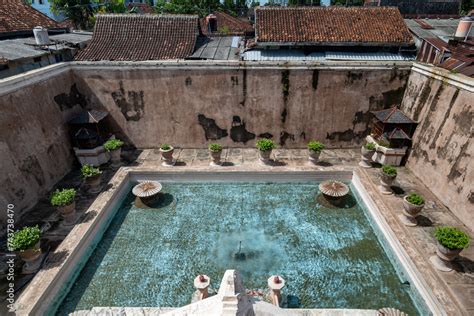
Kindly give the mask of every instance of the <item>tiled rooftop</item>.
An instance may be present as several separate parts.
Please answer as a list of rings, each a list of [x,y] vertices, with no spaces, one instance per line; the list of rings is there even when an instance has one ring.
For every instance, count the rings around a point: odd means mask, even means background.
[[[37,26],[42,26],[48,28],[59,28],[59,26],[56,22],[45,15],[19,0],[0,0],[0,37],[4,33],[8,33],[29,31],[32,32],[32,29]]]
[[[256,37],[257,43],[266,43],[270,42],[281,43],[322,44],[338,43],[366,45],[381,44],[413,45],[413,39],[398,10],[391,7],[335,7],[304,7],[290,8],[260,7],[256,9]]]
[[[182,59],[192,55],[198,33],[198,17],[191,15],[140,15],[130,14],[126,15],[110,14],[108,15],[98,15],[94,33],[91,43],[76,56],[75,60],[88,61],[108,60],[113,61],[142,61],[149,60]]]
[[[127,6],[128,10],[136,10],[136,13],[145,14],[154,14],[155,12],[154,8],[148,4],[146,3],[129,3]],[[134,9],[135,8],[137,9]]]
[[[230,15],[223,12],[218,11],[211,13],[216,17],[217,23],[217,34],[221,34],[224,29],[225,31],[224,35],[244,35],[249,33],[253,33],[254,29],[250,22],[246,21]],[[201,25],[201,29],[203,33],[209,35],[214,33],[209,32],[208,24],[206,17],[200,20]]]

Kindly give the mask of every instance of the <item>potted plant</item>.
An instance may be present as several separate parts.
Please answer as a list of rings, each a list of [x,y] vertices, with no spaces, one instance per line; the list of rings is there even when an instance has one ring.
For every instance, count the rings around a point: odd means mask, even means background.
[[[316,164],[318,161],[321,153],[325,148],[324,144],[318,141],[310,141],[307,145],[309,156],[309,160],[314,164]]]
[[[108,141],[103,144],[104,148],[110,153],[112,164],[112,166],[116,166],[120,165],[121,153],[121,148],[124,144],[124,142],[119,139],[109,139]]]
[[[264,138],[257,140],[256,145],[256,146],[259,151],[260,161],[264,163],[264,164],[268,164],[270,161],[270,157],[272,150],[276,148],[276,146],[272,140],[265,138]]]
[[[419,214],[424,206],[425,201],[423,197],[418,194],[413,192],[403,198],[403,205],[404,209],[403,214],[401,218],[405,225],[410,226],[416,226],[417,222],[416,218]]]
[[[70,189],[64,189],[60,190],[58,189],[54,192],[52,194],[50,199],[51,205],[56,207],[61,215],[66,221],[66,223],[70,223],[74,217],[75,213],[75,202],[76,190],[72,188]]]
[[[221,160],[222,146],[219,144],[213,143],[209,145],[209,149],[211,160],[211,165],[212,165],[216,166],[221,165]]]
[[[358,165],[364,168],[370,168],[372,167],[371,162],[376,149],[376,144],[372,142],[370,142],[365,144],[365,145],[361,147],[361,160]]]
[[[96,193],[100,191],[100,181],[101,181],[100,177],[102,173],[99,169],[92,166],[93,165],[87,165],[87,164],[82,166],[81,171],[82,175],[85,180],[86,184],[90,187],[90,192],[92,193]]]
[[[8,247],[10,251],[15,251],[20,257],[23,261],[28,262],[34,261],[39,258],[41,254],[40,243],[41,232],[38,226],[32,227],[25,227],[20,230],[16,231],[8,240]]]
[[[436,254],[438,255],[430,258],[436,268],[442,271],[447,272],[452,271],[452,261],[458,256],[461,251],[469,246],[470,239],[468,235],[460,229],[454,227],[444,226],[442,227],[438,227],[435,231],[435,236],[437,240],[437,249]]]
[[[393,193],[391,186],[397,175],[397,170],[395,167],[388,165],[383,165],[381,170],[380,179],[381,184],[379,188],[382,193],[388,195]]]
[[[174,162],[173,157],[174,147],[171,146],[167,144],[162,144],[160,147],[160,151],[162,155],[162,159],[164,160],[163,165],[170,166],[174,165],[175,161]]]

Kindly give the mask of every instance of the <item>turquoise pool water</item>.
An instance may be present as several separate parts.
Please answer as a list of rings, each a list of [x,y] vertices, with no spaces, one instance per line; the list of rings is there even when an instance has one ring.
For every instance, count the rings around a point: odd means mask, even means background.
[[[283,275],[287,284],[283,292],[298,300],[301,308],[349,308],[376,309],[384,307],[395,307],[413,315],[419,314],[410,287],[400,279],[377,238],[362,207],[349,198],[345,208],[333,208],[320,199],[317,183],[196,183],[164,183],[161,201],[152,209],[137,209],[130,194],[125,200],[96,248],[57,311],[57,315],[64,315],[74,310],[89,309],[95,306],[161,306],[175,307],[189,304],[194,291],[193,280],[197,274],[208,274],[211,279],[211,287],[218,287],[226,269],[239,269],[247,289],[265,289],[268,277],[273,274]],[[239,246],[242,241],[242,251],[246,253],[246,261],[237,261],[234,256]]]

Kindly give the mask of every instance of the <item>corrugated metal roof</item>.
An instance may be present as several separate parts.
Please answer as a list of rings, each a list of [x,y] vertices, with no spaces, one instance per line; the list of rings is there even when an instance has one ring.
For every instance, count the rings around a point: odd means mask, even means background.
[[[418,23],[414,20],[410,19],[405,19],[405,22],[408,27],[417,37],[422,38],[428,38],[441,37],[448,38],[454,36],[456,30],[459,23],[459,19],[423,19],[424,22],[430,25],[434,29],[425,29]],[[471,28],[470,35],[468,36],[474,36],[474,28]]]
[[[223,60],[239,60],[239,43],[241,38],[237,36],[224,36],[222,37],[202,37],[198,38],[196,46],[197,48],[195,52],[188,58],[195,59],[200,59]]]
[[[381,61],[406,61],[413,60],[416,58],[413,56],[408,56],[397,54],[385,52],[326,52],[326,60],[358,60]]]
[[[401,61],[414,60],[414,56],[403,56],[398,54],[384,53],[354,52],[314,52],[310,54],[306,54],[301,50],[253,50],[243,53],[243,59],[247,61],[313,61],[336,60],[354,60],[385,61]]]
[[[35,41],[33,37],[29,38],[23,38],[0,41],[0,56],[4,59],[13,61],[28,58],[33,58],[49,54],[49,51],[58,51],[66,49],[69,49],[69,46],[62,44],[51,45],[46,49],[41,49],[34,45]],[[65,33],[67,34],[53,35],[49,37],[52,42],[57,41],[63,43],[68,43],[75,45],[89,41],[91,39],[91,35],[85,34]]]

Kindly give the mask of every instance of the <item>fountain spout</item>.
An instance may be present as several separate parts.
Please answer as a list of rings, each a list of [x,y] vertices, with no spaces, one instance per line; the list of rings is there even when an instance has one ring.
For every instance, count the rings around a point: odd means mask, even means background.
[[[241,251],[241,241],[239,241],[239,248],[238,252],[234,254],[234,258],[239,261],[243,261],[246,260],[246,255],[245,253]]]

